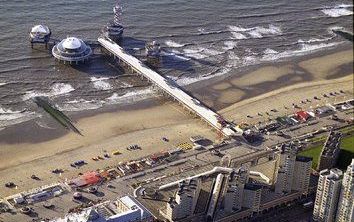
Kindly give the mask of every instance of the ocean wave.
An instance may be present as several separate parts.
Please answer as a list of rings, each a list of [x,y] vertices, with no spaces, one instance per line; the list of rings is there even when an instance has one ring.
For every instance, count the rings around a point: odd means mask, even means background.
[[[240,40],[244,39],[248,39],[247,38],[244,34],[237,32],[231,32],[232,35],[234,39]]]
[[[14,111],[10,109],[7,109],[0,107],[0,127],[4,127],[6,126],[15,124],[23,122],[36,118],[38,115],[33,112],[27,111],[26,110],[20,111]]]
[[[235,52],[231,51],[228,54],[228,56],[226,62],[225,67],[231,68],[238,67],[240,66],[241,60],[239,56],[238,55],[237,56]]]
[[[224,47],[221,48],[225,50],[226,50],[226,51],[234,49],[237,45],[237,42],[235,41],[225,41],[224,43]]]
[[[266,49],[265,49],[263,53],[267,55],[270,54],[277,54],[278,52],[277,51],[273,49],[268,48]]]
[[[102,101],[88,100],[82,99],[78,99],[80,100],[74,100],[68,101],[59,106],[59,109],[63,111],[68,111],[75,112],[85,110],[93,110],[101,108],[104,104],[106,102]]]
[[[107,77],[91,77],[91,82],[93,82],[94,89],[95,88],[99,90],[108,90],[112,89],[112,86],[105,80],[109,80],[111,78]]]
[[[169,47],[175,48],[179,48],[184,46],[186,45],[175,42],[171,40],[167,40],[166,42],[165,40],[165,44]]]
[[[169,56],[173,57],[178,60],[185,61],[187,61],[191,59],[191,58],[186,57],[181,53],[178,51],[177,50],[167,51],[164,50],[162,53],[163,56]]]
[[[342,43],[343,42],[331,42],[333,43],[328,43],[312,44],[302,43],[300,44],[298,49],[293,50],[289,50],[277,53],[267,54],[265,53],[260,60],[261,61],[272,61],[295,56],[299,56],[304,55],[317,51],[327,48],[331,48],[338,45]]]
[[[331,17],[337,17],[353,15],[353,11],[346,9],[354,6],[352,5],[340,4],[342,5],[338,5],[332,8],[330,8],[322,9],[321,12]]]
[[[0,81],[0,86],[3,86],[9,84],[7,83],[1,83]]]
[[[207,35],[220,34],[225,32],[227,31],[222,30],[210,31],[206,31],[204,30],[206,29],[202,28],[197,31],[199,31],[198,35]]]
[[[211,72],[211,73],[196,77],[192,77],[180,78],[178,79],[174,78],[178,85],[182,86],[189,85],[193,83],[202,81],[210,79],[215,77],[222,76],[228,73],[233,69],[227,67],[226,68],[222,68],[215,70],[217,71]]]
[[[105,80],[109,80],[111,78],[107,77],[90,77],[90,81],[92,82]]]
[[[272,24],[271,24],[267,26],[269,27],[258,26],[249,28],[245,28],[240,26],[229,26],[228,28],[234,39],[239,39],[237,40],[252,38],[262,38],[266,36],[282,35],[282,31],[280,27]]]
[[[325,38],[321,39],[316,38],[312,38],[308,40],[304,40],[300,39],[299,38],[298,43],[312,43],[323,42],[332,40],[335,36],[334,34],[332,37]]]
[[[142,100],[153,96],[153,90],[149,88],[141,90],[128,92],[122,95],[117,94],[119,93],[114,93],[109,97],[105,99],[105,101],[107,104],[111,104],[126,103],[130,103],[140,101]]]
[[[75,90],[70,84],[62,83],[56,83],[51,86],[51,91],[49,92],[31,91],[27,91],[25,95],[23,97],[23,101],[39,96],[52,97],[66,94],[71,92]]]
[[[203,59],[208,57],[220,55],[225,53],[225,51],[220,51],[215,49],[198,46],[199,47],[195,47],[183,49],[184,55],[185,55],[192,58],[197,59]]]
[[[98,89],[99,90],[111,90],[112,88],[112,87],[108,82],[101,80],[99,81],[97,81],[93,82],[94,88]]]

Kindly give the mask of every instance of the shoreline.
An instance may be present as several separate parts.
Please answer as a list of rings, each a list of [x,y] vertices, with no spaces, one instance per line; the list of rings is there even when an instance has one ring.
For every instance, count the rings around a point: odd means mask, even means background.
[[[48,129],[39,127],[35,121],[29,123],[16,125],[11,131],[0,130],[0,141],[5,137],[17,137],[12,143],[0,143],[0,182],[15,181],[22,190],[61,179],[50,173],[53,167],[51,163],[55,162],[57,167],[67,169],[63,174],[63,178],[70,178],[82,172],[114,165],[120,161],[124,161],[152,154],[162,150],[171,149],[180,143],[188,141],[190,136],[201,135],[213,141],[218,139],[216,133],[203,122],[183,110],[178,104],[168,101],[161,96],[155,97],[132,104],[115,105],[98,110],[89,110],[84,112],[68,114],[85,136],[81,137],[58,127],[55,122],[49,122],[49,125],[54,124],[55,128],[48,134]],[[204,103],[219,111],[227,119],[231,119],[240,122],[245,120],[251,122],[258,119],[246,120],[244,114],[250,112],[264,111],[264,104],[275,106],[282,106],[282,101],[290,102],[287,96],[295,100],[303,93],[323,92],[327,93],[333,89],[338,90],[339,86],[344,87],[349,96],[353,98],[353,70],[341,67],[345,64],[353,62],[352,50],[339,50],[317,56],[292,62],[261,66],[244,74],[225,78],[210,84],[204,83],[204,89],[198,88],[190,92]],[[102,161],[94,162],[90,158],[102,154],[104,149],[110,152],[117,150],[122,151],[122,155]],[[89,164],[79,169],[70,168],[69,163],[79,159],[89,160]],[[337,73],[350,72],[345,77],[326,79],[329,75],[331,70],[337,70]],[[124,149],[131,144],[140,144],[143,148],[143,152],[129,151]],[[27,177],[35,172],[44,179],[34,185]],[[323,74],[316,68],[321,62],[328,65]],[[289,79],[289,74],[296,76],[299,70],[301,75],[309,79]],[[11,194],[15,190],[0,191],[0,196]],[[165,135],[171,141],[167,143],[161,140]],[[254,91],[256,94],[248,94],[249,98],[245,97],[247,91]],[[286,98],[276,99],[280,95],[287,93]],[[41,130],[38,131],[33,130],[33,123]],[[262,92],[262,88],[268,90],[267,92]],[[269,89],[261,84],[269,85]],[[328,85],[322,88],[323,83]],[[274,85],[280,88],[273,89]],[[30,172],[22,169],[30,169]]]
[[[183,87],[187,92],[192,94],[208,106],[217,111],[221,110],[235,103],[284,87],[279,85],[275,87],[266,83],[265,86],[260,86],[264,89],[261,93],[257,90],[249,90],[238,99],[229,103],[219,104],[210,103],[211,100],[216,100],[218,95],[211,98],[205,98],[204,94],[215,94],[215,92],[209,90],[209,88],[234,78],[246,76],[251,73],[256,71],[264,67],[272,66],[279,67],[285,65],[297,63],[307,60],[341,52],[348,51],[348,45],[351,45],[348,41],[333,48],[291,58],[285,58],[280,61],[272,61],[239,68],[236,75],[235,71],[225,75],[219,76],[209,79],[199,81]],[[66,135],[71,132],[64,129],[51,119],[46,116],[40,119],[36,118],[31,120],[8,126],[7,126],[0,130],[0,144],[4,143],[9,144],[15,144],[19,142],[23,142],[36,143],[51,140]],[[75,122],[81,119],[107,113],[111,113],[130,110],[141,109],[155,106],[162,103],[169,102],[164,97],[158,94],[154,94],[153,97],[144,99],[140,101],[127,104],[116,104],[104,106],[98,109],[88,110],[84,110],[77,112],[70,111],[64,112]],[[314,80],[310,77],[302,80],[290,82],[280,81],[280,84],[286,84],[286,86]],[[348,74],[353,73],[353,69],[351,66],[342,68]],[[42,127],[37,123],[42,121],[41,120],[50,125],[47,129]],[[17,134],[22,135],[20,140],[13,137]],[[45,135],[43,136],[37,136],[37,134]],[[28,129],[35,129],[35,132],[31,130]]]

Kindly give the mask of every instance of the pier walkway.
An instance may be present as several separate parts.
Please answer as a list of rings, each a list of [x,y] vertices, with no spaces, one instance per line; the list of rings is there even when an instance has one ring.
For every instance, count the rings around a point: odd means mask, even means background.
[[[191,111],[193,112],[208,123],[214,128],[221,132],[227,137],[232,136],[237,134],[235,129],[229,124],[218,114],[203,104],[198,100],[188,94],[182,89],[172,80],[164,77],[159,74],[148,67],[139,60],[133,56],[125,52],[123,48],[111,40],[103,37],[99,37],[98,41],[104,48],[117,57],[125,63],[129,65],[133,70],[142,75],[150,81],[156,85],[166,93],[178,101]]]

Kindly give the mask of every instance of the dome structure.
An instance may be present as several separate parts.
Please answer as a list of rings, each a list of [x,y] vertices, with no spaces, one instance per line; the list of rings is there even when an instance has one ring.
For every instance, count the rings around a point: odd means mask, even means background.
[[[74,37],[70,37],[66,39],[65,39],[62,44],[63,48],[73,50],[77,49],[81,47],[81,43],[79,39]]]
[[[69,62],[70,64],[75,63],[82,62],[89,58],[89,57],[92,53],[92,51],[91,47],[85,44],[81,39],[74,37],[69,37],[65,39],[64,39],[53,47],[52,49],[52,53],[55,58],[59,60],[65,62],[63,63]]]
[[[29,35],[30,40],[31,44],[36,43],[47,43],[49,40],[51,35],[51,31],[47,26],[43,25],[37,25],[33,27],[32,27],[30,32]]]

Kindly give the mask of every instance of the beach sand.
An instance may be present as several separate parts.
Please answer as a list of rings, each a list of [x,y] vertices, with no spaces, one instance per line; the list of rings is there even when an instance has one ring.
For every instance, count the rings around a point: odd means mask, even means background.
[[[1,144],[0,155],[0,183],[3,184],[7,181],[14,181],[21,190],[27,189],[62,179],[72,177],[81,172],[117,165],[119,162],[134,159],[164,150],[172,149],[180,143],[189,141],[189,137],[195,135],[201,135],[213,141],[216,139],[216,134],[200,120],[193,117],[186,112],[183,112],[177,104],[168,102],[165,104],[144,109],[99,114],[95,116],[80,119],[76,124],[81,130],[84,136],[71,133],[49,141],[36,143],[10,144]],[[110,153],[118,149],[122,154],[103,161],[94,161],[90,158],[100,155],[103,156],[105,150]],[[89,163],[79,169],[74,169],[68,165],[76,160],[84,160]],[[56,168],[68,169],[60,178],[52,174],[50,171]],[[142,147],[142,151],[129,151],[125,148],[133,144],[137,144]],[[8,189],[1,189],[0,196],[8,195],[17,191]],[[34,173],[43,180],[35,181],[28,178]],[[167,137],[169,142],[162,141],[162,137]]]
[[[21,136],[17,137],[17,143],[0,143],[0,185],[10,180],[18,184],[18,190],[1,188],[0,197],[2,197],[45,184],[70,178],[81,172],[117,165],[119,162],[144,156],[163,150],[170,149],[182,142],[187,142],[190,136],[201,135],[214,141],[218,138],[216,133],[202,121],[195,118],[177,104],[172,102],[165,102],[156,106],[96,114],[92,116],[81,118],[75,123],[85,136],[82,137],[73,133],[64,133],[60,129],[57,137],[42,141],[29,142],[28,138],[21,141]],[[244,74],[214,82],[200,90],[192,91],[200,100],[216,109],[230,121],[254,123],[263,119],[256,118],[257,113],[276,108],[279,112],[273,114],[272,119],[277,115],[289,114],[295,111],[290,107],[293,102],[298,104],[302,100],[308,98],[313,102],[305,104],[303,108],[315,107],[330,102],[353,98],[353,72],[352,67],[353,61],[352,50],[344,50],[310,58],[306,57],[299,61],[275,65],[268,65]],[[95,162],[90,158],[103,154],[104,149],[110,152],[114,150],[120,150],[123,154],[119,156],[115,156],[107,160]],[[341,90],[347,93],[329,99],[313,100],[313,96]],[[79,169],[75,169],[69,166],[70,163],[80,159],[86,160],[88,164]],[[131,144],[137,144],[142,147],[142,151],[129,151],[124,148]],[[67,169],[61,177],[54,175],[50,171],[56,168]],[[28,178],[34,173],[43,179],[37,182]],[[170,142],[161,141],[162,136],[169,138]],[[255,118],[245,118],[248,114]],[[284,105],[289,106],[290,109],[284,109]]]

